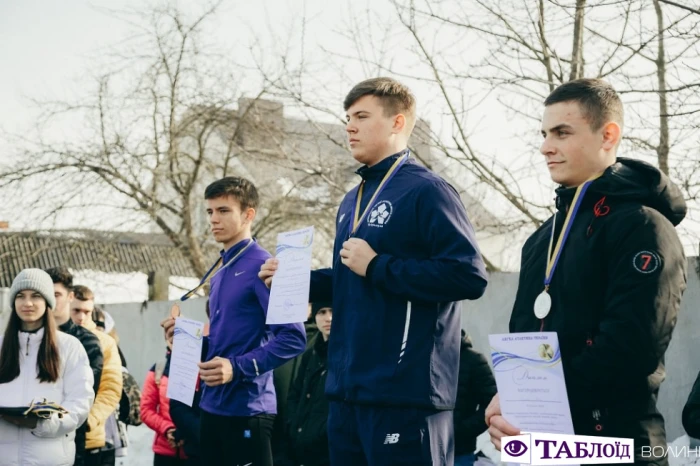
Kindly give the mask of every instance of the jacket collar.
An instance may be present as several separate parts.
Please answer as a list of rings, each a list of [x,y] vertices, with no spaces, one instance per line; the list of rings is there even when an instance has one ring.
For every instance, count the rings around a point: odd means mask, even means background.
[[[371,167],[364,165],[355,172],[361,176],[364,180],[382,178],[398,158],[402,156],[406,153],[406,149],[400,152],[392,155],[379,162]]]
[[[28,349],[28,344],[34,344],[39,342],[43,339],[45,328],[41,326],[38,330],[30,332],[20,331],[18,332],[21,354],[25,354]]]
[[[75,326],[75,325],[70,317],[66,322],[58,327],[59,330],[65,333],[69,333]]]
[[[220,250],[220,254],[225,265],[230,260],[248,244],[252,241],[256,241],[253,239],[245,239],[240,241],[233,246],[228,250]]]

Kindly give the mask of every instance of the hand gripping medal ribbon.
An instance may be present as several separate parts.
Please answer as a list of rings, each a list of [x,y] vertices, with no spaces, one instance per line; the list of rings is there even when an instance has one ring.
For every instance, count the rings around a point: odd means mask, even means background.
[[[591,183],[602,175],[596,175],[578,187],[573,198],[572,205],[568,212],[553,252],[553,245],[554,233],[556,225],[556,212],[552,222],[550,241],[548,246],[547,265],[543,292],[538,295],[534,303],[534,314],[539,319],[544,319],[550,312],[552,305],[551,297],[548,292],[550,287],[551,282],[565,243],[569,235],[573,222],[587,190]]]
[[[349,226],[349,236],[352,236],[357,230],[375,201],[393,177],[408,159],[410,156],[410,151],[406,149],[406,152],[394,162],[387,172],[373,195],[367,204],[363,212],[360,215],[360,208],[364,184],[364,180],[360,183],[351,215],[351,222]]]

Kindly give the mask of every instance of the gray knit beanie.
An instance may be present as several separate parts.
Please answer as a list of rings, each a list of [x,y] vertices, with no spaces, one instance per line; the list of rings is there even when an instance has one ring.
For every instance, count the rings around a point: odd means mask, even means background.
[[[50,276],[44,270],[33,268],[29,268],[21,271],[14,279],[10,290],[10,302],[13,310],[16,295],[25,290],[32,290],[41,294],[46,301],[48,307],[53,310],[56,307],[53,282]]]

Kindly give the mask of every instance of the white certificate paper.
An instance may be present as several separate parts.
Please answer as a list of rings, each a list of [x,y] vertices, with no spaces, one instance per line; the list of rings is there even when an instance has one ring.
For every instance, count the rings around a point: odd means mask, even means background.
[[[192,406],[199,370],[198,364],[201,360],[204,323],[194,320],[178,317],[175,321],[175,325],[169,373],[167,394],[168,398],[177,400],[187,405]]]
[[[559,344],[556,332],[533,332],[489,335],[492,359],[502,414],[507,421],[525,433],[530,432],[558,434],[574,434],[563,369]]]
[[[314,233],[314,226],[302,229],[278,234],[276,254],[279,264],[272,283],[267,315],[266,324],[277,324],[298,323],[307,321],[309,296],[312,252]]]

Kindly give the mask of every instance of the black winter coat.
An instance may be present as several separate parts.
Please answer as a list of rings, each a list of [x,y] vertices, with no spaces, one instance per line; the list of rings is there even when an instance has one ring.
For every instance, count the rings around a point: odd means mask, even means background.
[[[297,375],[290,389],[287,408],[288,430],[288,455],[294,465],[317,466],[326,466],[330,465],[328,449],[327,424],[329,405],[325,392],[327,369],[326,365],[328,345],[319,332],[316,336],[312,346],[303,354]]]
[[[200,383],[199,389],[195,391],[193,402],[191,407],[179,401],[172,399],[169,400],[170,412],[170,416],[176,428],[175,436],[176,440],[184,440],[184,450],[188,458],[200,458],[200,418],[201,412],[199,407],[204,383]]]
[[[542,321],[533,314],[535,298],[543,291],[548,247],[553,226],[552,217],[531,236],[523,247],[518,291],[510,321],[510,332],[556,331],[559,339],[575,433],[581,435],[634,438],[638,462],[654,460],[641,458],[641,447],[666,446],[664,421],[656,406],[659,387],[665,376],[663,358],[677,320],[682,295],[686,287],[686,261],[682,245],[674,228],[686,215],[686,205],[680,190],[657,169],[640,161],[620,158],[588,189],[573,223],[551,283],[552,310]],[[555,229],[555,244],[576,189],[562,187],[557,190],[557,211]]]
[[[67,322],[59,326],[59,330],[73,336],[78,339],[83,346],[87,354],[90,366],[93,372],[94,381],[93,388],[95,394],[97,393],[102,373],[104,359],[103,354],[98,337],[89,330],[81,326],[74,324],[70,318]],[[76,457],[74,466],[83,466],[85,459],[85,446],[87,427],[87,420],[76,431],[75,439],[76,451]]]
[[[487,429],[485,421],[485,409],[497,392],[495,380],[486,358],[480,353],[474,350],[469,336],[462,330],[462,341],[460,351],[460,360],[457,399],[454,414],[455,455],[464,455],[474,452],[476,448],[476,438]]]
[[[279,463],[286,458],[287,452],[288,434],[287,429],[288,424],[287,413],[287,407],[290,389],[298,373],[303,353],[273,370],[273,378],[277,402],[277,413],[273,426],[272,449],[275,464]],[[314,336],[319,332],[312,316],[309,321],[305,325],[305,330],[307,337],[306,351],[312,346],[315,340]]]

